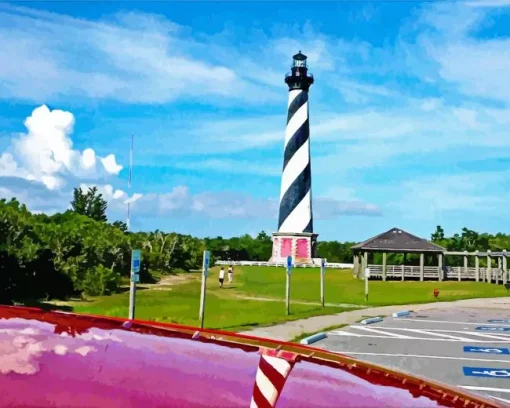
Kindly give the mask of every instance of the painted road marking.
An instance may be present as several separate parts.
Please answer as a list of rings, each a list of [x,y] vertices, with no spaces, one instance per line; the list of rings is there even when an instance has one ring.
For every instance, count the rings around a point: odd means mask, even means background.
[[[489,387],[469,386],[459,386],[459,387],[470,390],[477,391],[488,391],[504,393],[510,393],[510,389],[508,388],[499,388]]]
[[[499,397],[491,396],[490,397],[492,398],[506,403],[510,403],[510,400],[504,399]]]
[[[371,332],[380,334],[384,334],[391,337],[402,339],[409,339],[413,337],[411,337],[387,332],[383,330],[380,330],[371,328],[356,326],[350,326],[358,330],[363,330]]]
[[[503,340],[503,342],[508,341],[510,341],[510,336],[509,338],[507,334],[503,334],[499,333],[497,335],[484,333],[484,334],[481,333],[469,332],[469,335],[474,336],[476,336],[488,338],[492,338],[498,340]]]
[[[483,377],[498,378],[506,378],[510,379],[510,369],[487,368],[479,367],[463,367],[463,372],[465,376]]]
[[[380,353],[364,352],[353,352],[342,350],[334,351],[340,353],[347,355],[359,355],[376,356],[399,357],[425,358],[430,359],[460,360],[467,361],[492,362],[508,363],[508,360],[489,359],[473,358],[467,358],[448,356],[435,356],[425,355],[403,354]]]
[[[479,326],[475,328],[475,330],[486,331],[497,331],[506,332],[510,331],[510,327],[493,327],[483,326]]]
[[[328,333],[328,336],[333,335],[331,336],[339,335],[337,336],[356,337],[367,337],[372,338],[391,339],[395,339],[395,337],[385,336],[380,335],[360,334],[350,332],[342,331],[333,331]],[[460,340],[445,338],[431,338],[411,337],[406,338],[402,338],[401,340],[413,340],[434,341],[457,342],[463,342]],[[495,340],[478,340],[470,339],[469,342],[474,343],[489,344],[493,344]]]
[[[450,332],[452,331],[444,330],[424,330],[418,329],[398,328],[390,328],[393,330],[399,330],[406,331],[434,336],[438,337],[456,339],[454,340],[463,341],[470,341],[471,339],[463,337],[447,335],[448,334],[435,333],[436,331],[439,332],[443,331],[444,332]]]
[[[507,348],[487,348],[471,346],[464,346],[464,352],[474,352],[478,353],[497,354],[510,354],[510,350]]]
[[[510,320],[505,320],[495,319],[491,319],[493,320],[488,320],[488,322],[493,323],[501,323],[506,324],[506,323],[510,324]]]
[[[460,333],[464,335],[470,335],[487,338],[501,340],[501,342],[510,342],[510,337],[506,337],[506,335],[500,335],[496,336],[487,334],[478,333],[467,331],[452,330],[438,329],[413,329],[397,327],[380,326],[377,330],[381,334],[393,335],[394,334],[386,330],[397,330],[425,334],[438,337],[452,338],[461,341],[471,341],[472,339],[464,337],[458,336],[454,336],[447,334],[437,334],[440,333]],[[366,329],[365,327],[355,326],[350,326],[350,328],[357,329]],[[404,337],[410,337],[409,335]]]
[[[438,323],[449,324],[454,324],[473,325],[478,326],[482,323],[464,322],[454,321],[448,321],[440,320],[442,321],[434,320],[423,319],[411,318],[407,318],[406,317],[405,322],[412,322],[416,321],[421,322]],[[483,323],[484,324],[488,326],[501,324],[500,322],[496,323],[496,322],[492,323]],[[403,319],[392,319],[396,321],[400,321]]]

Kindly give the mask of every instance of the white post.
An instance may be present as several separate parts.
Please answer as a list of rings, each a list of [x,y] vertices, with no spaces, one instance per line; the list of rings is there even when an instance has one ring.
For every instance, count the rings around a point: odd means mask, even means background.
[[[200,328],[203,328],[204,324],[205,307],[206,293],[206,281],[208,274],[209,263],[210,257],[210,251],[204,251],[203,256],[203,269],[201,287],[200,308],[199,312]]]
[[[321,262],[321,267],[320,286],[320,294],[322,307],[324,307],[325,304],[324,299],[324,284],[325,266],[325,259],[322,259]]]
[[[136,284],[133,280],[133,274],[131,274],[130,288],[129,309],[129,320],[133,320],[135,316],[135,304],[136,288]]]
[[[292,265],[292,257],[288,255],[287,260],[286,281],[286,314],[289,315],[290,313],[290,280]]]
[[[132,320],[135,318],[135,313],[136,291],[136,283],[139,282],[139,275],[141,264],[141,250],[132,250],[131,261],[130,286],[129,309],[129,319]]]
[[[365,301],[368,302],[369,289],[368,284],[368,279],[370,276],[370,270],[371,269],[367,268],[365,270]]]

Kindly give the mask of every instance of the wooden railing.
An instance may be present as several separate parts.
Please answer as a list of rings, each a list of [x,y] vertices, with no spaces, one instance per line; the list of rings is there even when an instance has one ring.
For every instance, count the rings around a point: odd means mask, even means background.
[[[286,267],[286,263],[273,263],[258,261],[225,261],[219,260],[215,262],[215,265],[253,266],[258,266],[281,267]],[[326,262],[325,266],[328,268],[341,269],[352,269],[354,265],[347,263],[330,263]],[[320,267],[320,264],[297,264],[292,267],[299,268],[316,268]]]
[[[497,268],[492,268],[488,270],[482,267],[478,268],[478,279],[475,267],[446,267],[443,276],[445,280],[474,280],[498,283],[505,282],[503,269]],[[407,278],[421,278],[420,266],[396,265],[386,265],[386,278],[400,278],[404,280]],[[433,266],[425,266],[423,274],[424,279],[439,279],[440,268]],[[371,278],[383,278],[383,270],[382,265],[369,265]]]

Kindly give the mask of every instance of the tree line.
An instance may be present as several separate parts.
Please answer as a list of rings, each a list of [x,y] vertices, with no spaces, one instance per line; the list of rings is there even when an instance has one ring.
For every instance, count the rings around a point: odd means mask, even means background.
[[[66,299],[83,295],[107,295],[118,291],[122,283],[129,279],[131,250],[139,248],[142,252],[142,266],[140,274],[142,282],[153,282],[162,275],[201,269],[202,255],[205,249],[211,251],[211,260],[239,260],[266,261],[271,257],[272,245],[271,237],[263,231],[254,237],[247,235],[229,238],[217,237],[201,239],[187,235],[160,231],[144,232],[129,232],[125,223],[119,221],[109,222],[106,215],[107,203],[95,187],[85,191],[80,188],[75,189],[70,210],[52,215],[32,213],[16,199],[0,200],[0,303],[6,304],[27,299]],[[510,236],[502,234],[493,235],[477,233],[466,228],[452,237],[445,237],[443,229],[439,225],[430,240],[448,249],[460,251],[482,249],[498,250],[510,247]],[[319,256],[331,262],[352,263],[351,248],[356,242],[321,241],[318,245]],[[389,255],[388,263],[398,264],[405,261],[401,254]],[[463,262],[460,258],[452,261],[450,265]],[[406,259],[406,265],[415,260]]]

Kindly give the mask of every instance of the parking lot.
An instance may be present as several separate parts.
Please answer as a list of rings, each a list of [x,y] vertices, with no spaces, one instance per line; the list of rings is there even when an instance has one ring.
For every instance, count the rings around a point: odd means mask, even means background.
[[[409,316],[400,318],[386,317],[382,322],[365,325],[357,324],[329,332],[326,339],[316,342],[313,346],[337,352],[419,376],[435,380],[494,398],[503,406],[510,405],[510,310],[489,310],[455,309],[453,310],[432,310],[425,313],[413,313]]]

